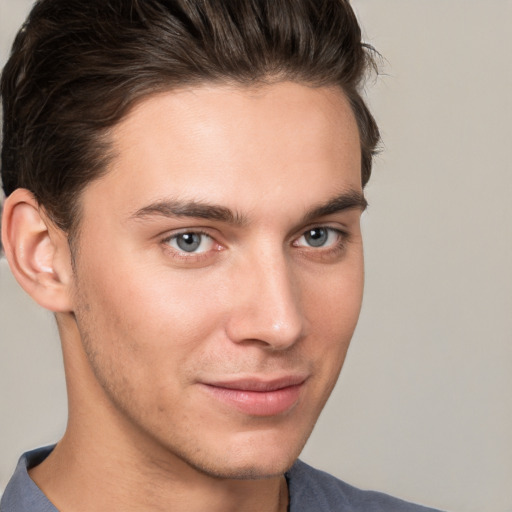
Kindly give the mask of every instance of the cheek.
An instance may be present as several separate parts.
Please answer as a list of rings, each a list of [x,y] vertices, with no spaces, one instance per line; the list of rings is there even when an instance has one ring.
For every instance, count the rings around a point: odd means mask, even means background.
[[[89,336],[97,351],[110,352],[112,357],[137,368],[138,373],[146,372],[145,378],[152,378],[162,372],[168,375],[171,367],[180,365],[211,336],[213,332],[221,327],[221,316],[220,305],[222,301],[218,300],[219,289],[202,276],[170,271],[169,269],[153,268],[146,265],[122,265],[119,261],[115,268],[94,267],[94,271],[88,271],[81,280],[87,287],[81,289],[82,317],[88,328],[96,331]]]
[[[303,294],[307,302],[306,308],[311,317],[310,322],[317,328],[324,328],[330,331],[333,336],[350,334],[355,328],[361,307],[364,282],[363,262],[359,250],[346,265],[341,264],[338,269],[329,271],[317,276],[309,276],[306,282],[302,284]]]
[[[315,359],[322,366],[325,375],[330,375],[331,380],[335,381],[342,365],[358,320],[361,307],[364,281],[362,257],[354,258],[354,265],[348,265],[318,281],[315,287],[312,282],[305,285],[306,295],[305,314],[307,318],[311,333],[310,341],[307,345],[308,349],[308,356]]]

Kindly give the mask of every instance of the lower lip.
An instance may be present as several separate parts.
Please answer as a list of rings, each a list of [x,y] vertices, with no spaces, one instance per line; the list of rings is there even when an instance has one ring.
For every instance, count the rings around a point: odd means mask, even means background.
[[[212,386],[213,385],[204,385],[205,390],[216,399],[238,410],[243,413],[254,416],[273,416],[285,413],[294,407],[294,405],[298,402],[302,387],[301,384],[270,391],[255,391],[243,390]]]

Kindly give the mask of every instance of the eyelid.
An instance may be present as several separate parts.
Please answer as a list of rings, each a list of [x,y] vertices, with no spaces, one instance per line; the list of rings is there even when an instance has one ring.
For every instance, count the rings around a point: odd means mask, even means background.
[[[319,229],[323,229],[335,233],[345,240],[349,239],[349,233],[347,229],[343,229],[342,227],[323,224],[315,224],[305,228],[301,230],[300,234],[293,239],[292,245],[295,245],[298,240],[305,236],[308,232]],[[314,247],[311,248],[314,249]]]
[[[182,252],[186,254],[201,254],[209,252],[213,247],[215,242],[213,238],[203,233],[198,233],[194,232],[190,233],[186,232],[188,233],[183,233],[174,235],[169,238],[168,243],[172,248],[178,252]],[[181,247],[180,246],[180,238],[185,239],[185,235],[191,235],[199,239],[199,245],[194,249],[189,251]],[[206,244],[206,248],[202,247]]]
[[[217,241],[217,236],[214,234],[212,234],[212,230],[202,227],[192,227],[189,226],[181,228],[177,228],[173,230],[167,231],[159,235],[158,238],[160,238],[162,242],[165,242],[180,235],[187,234],[197,234],[205,236]]]
[[[210,257],[213,252],[218,252],[224,248],[222,244],[217,241],[217,237],[213,236],[209,231],[203,228],[189,227],[187,228],[181,228],[166,234],[161,238],[160,242],[164,246],[166,251],[170,253],[174,258],[189,261],[195,261]],[[198,252],[188,252],[179,248],[172,247],[170,241],[184,234],[197,234],[209,238],[212,242],[212,247],[204,251]]]
[[[334,227],[331,225],[317,224],[311,226],[304,230],[300,236],[295,238],[292,244],[293,248],[301,258],[322,263],[333,263],[339,261],[345,254],[351,239],[350,232],[339,227]],[[300,239],[306,235],[308,231],[315,229],[325,229],[335,233],[336,239],[328,245],[315,247],[308,244],[299,243]]]

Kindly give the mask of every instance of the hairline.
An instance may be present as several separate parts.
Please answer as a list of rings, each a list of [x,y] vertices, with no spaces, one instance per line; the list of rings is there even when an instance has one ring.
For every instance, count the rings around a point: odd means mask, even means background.
[[[338,90],[343,95],[354,118],[359,138],[359,146],[362,150],[362,139],[359,125],[349,92],[339,83],[333,80],[311,80],[301,79],[291,73],[282,72],[278,73],[268,73],[252,80],[244,80],[232,78],[228,76],[215,79],[208,78],[189,80],[177,85],[166,84],[160,87],[150,86],[142,90],[129,101],[119,119],[112,125],[97,131],[96,140],[105,144],[105,151],[101,158],[101,171],[81,188],[74,199],[69,226],[66,230],[62,229],[66,233],[71,254],[79,250],[80,231],[82,216],[81,199],[88,187],[104,176],[111,172],[110,165],[119,154],[115,149],[114,141],[112,137],[113,133],[130,115],[141,104],[152,98],[169,93],[178,92],[206,87],[225,87],[240,91],[253,89],[257,91],[265,87],[286,82],[293,83],[314,89],[326,88]],[[54,218],[45,207],[41,205],[49,217],[55,222]],[[363,180],[363,167],[361,162],[360,171],[361,183]]]

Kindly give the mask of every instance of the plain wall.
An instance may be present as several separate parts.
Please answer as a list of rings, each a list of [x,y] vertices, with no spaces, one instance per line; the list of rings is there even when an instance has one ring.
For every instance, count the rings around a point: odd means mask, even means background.
[[[512,226],[511,105],[512,1],[502,0],[353,0],[369,42],[383,54],[382,75],[368,86],[368,98],[383,132],[384,146],[366,193],[371,207],[364,215],[366,266],[366,293],[361,318],[340,381],[304,452],[303,459],[355,485],[376,489],[447,510],[465,512],[512,512]],[[66,402],[60,349],[53,317],[36,306],[19,290],[3,260],[0,264],[0,487],[4,488],[21,451],[57,440],[65,428]],[[32,2],[25,0],[0,0],[0,63],[4,64],[11,40]]]

